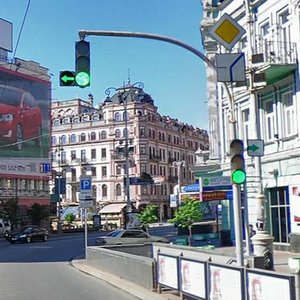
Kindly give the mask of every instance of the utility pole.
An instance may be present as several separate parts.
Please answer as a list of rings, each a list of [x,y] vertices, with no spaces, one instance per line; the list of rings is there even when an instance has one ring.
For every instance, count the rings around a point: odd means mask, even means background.
[[[174,161],[172,166],[177,168],[177,176],[178,174],[177,179],[178,179],[177,182],[177,187],[178,185],[177,191],[177,195],[178,207],[180,207],[181,201],[180,197],[181,185],[181,167],[185,167],[185,161]]]

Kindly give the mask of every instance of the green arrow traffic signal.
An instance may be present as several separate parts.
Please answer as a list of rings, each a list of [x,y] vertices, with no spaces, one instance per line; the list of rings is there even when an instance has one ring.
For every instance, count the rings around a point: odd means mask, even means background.
[[[255,152],[253,151],[255,151],[259,149],[259,147],[257,145],[253,144],[251,146],[250,144],[247,148],[247,150]]]
[[[74,86],[75,82],[75,73],[71,71],[61,71],[60,74],[60,86]]]

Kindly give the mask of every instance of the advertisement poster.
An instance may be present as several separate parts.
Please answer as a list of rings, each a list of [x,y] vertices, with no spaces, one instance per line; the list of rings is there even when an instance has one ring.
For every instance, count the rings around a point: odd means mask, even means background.
[[[209,266],[210,280],[210,285],[209,300],[240,300],[244,299],[242,293],[241,270],[237,269],[226,268],[219,266],[211,265]]]
[[[273,276],[269,276],[257,273],[247,272],[248,288],[248,300],[273,300],[275,294],[277,299],[282,299],[289,300],[291,299],[290,290],[290,282],[288,278],[281,278]]]
[[[299,233],[300,231],[300,186],[291,186],[290,189],[289,193],[290,195],[290,211],[291,217],[290,215],[291,223],[291,232],[295,233]]]
[[[163,255],[158,254],[158,283],[175,289],[177,290],[178,288],[178,278],[177,273],[178,275],[178,269],[177,258]]]
[[[201,262],[198,262],[182,259],[180,261],[181,287],[181,291],[190,295],[191,295],[204,299],[206,298],[205,273],[205,264]]]
[[[36,177],[47,176],[50,174],[43,174],[40,170],[40,165],[44,163],[49,163],[49,115],[51,92],[51,87],[50,82],[43,80],[2,67],[0,67],[0,155],[1,159],[0,168],[0,176],[10,175],[22,178],[22,175]]]

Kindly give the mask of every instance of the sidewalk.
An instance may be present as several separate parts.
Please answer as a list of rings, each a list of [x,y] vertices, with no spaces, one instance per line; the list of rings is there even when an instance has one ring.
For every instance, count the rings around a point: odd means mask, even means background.
[[[88,265],[85,259],[80,260],[75,260],[71,261],[71,265],[77,269],[83,272],[100,279],[118,288],[123,290],[138,299],[149,300],[179,300],[180,298],[175,292],[169,291],[164,291],[160,294],[151,291],[117,276],[111,274],[94,268]],[[294,253],[283,251],[274,251],[274,268],[275,272],[279,272],[288,274],[292,273],[288,266],[288,259],[292,257],[300,257],[300,253]],[[215,253],[221,253],[225,255],[233,255],[235,252],[235,247],[227,247],[223,248],[215,248]]]

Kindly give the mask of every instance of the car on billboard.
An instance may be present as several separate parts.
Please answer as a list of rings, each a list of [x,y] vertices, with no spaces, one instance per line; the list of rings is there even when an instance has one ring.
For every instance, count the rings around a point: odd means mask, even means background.
[[[36,146],[41,146],[42,132],[42,114],[38,104],[33,95],[29,92],[18,88],[5,85],[0,85],[0,140],[14,144],[13,145],[16,150],[21,150],[23,145],[24,141],[34,141]]]

